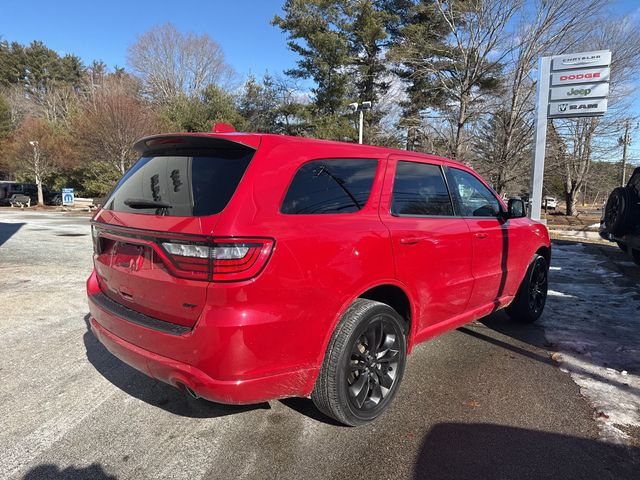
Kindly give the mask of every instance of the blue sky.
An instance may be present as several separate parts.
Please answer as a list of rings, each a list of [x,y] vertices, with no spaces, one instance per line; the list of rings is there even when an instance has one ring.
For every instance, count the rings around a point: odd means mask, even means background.
[[[34,40],[41,40],[49,47],[61,53],[74,53],[88,63],[95,59],[103,60],[109,67],[126,66],[127,47],[136,40],[136,36],[157,25],[172,21],[180,30],[208,34],[222,46],[227,61],[242,78],[251,72],[259,77],[266,72],[278,74],[295,65],[296,55],[287,48],[285,34],[269,23],[274,15],[280,13],[284,0],[257,0],[169,2],[161,0],[109,0],[102,2],[87,0],[0,0],[0,38],[27,44]],[[640,19],[640,0],[613,0],[612,14],[636,14]],[[640,160],[640,142],[635,137],[630,154]]]
[[[4,40],[29,43],[33,40],[41,40],[49,47],[61,53],[74,53],[88,63],[94,59],[103,60],[109,67],[126,66],[126,53],[128,45],[135,41],[136,36],[147,31],[155,25],[172,22],[181,30],[208,34],[222,46],[228,62],[241,75],[252,73],[260,76],[267,71],[275,74],[295,65],[295,57],[287,48],[285,35],[277,28],[269,25],[273,16],[281,12],[282,0],[252,0],[183,2],[175,2],[140,0],[110,0],[102,2],[87,0],[50,0],[46,1],[0,0],[0,35]]]

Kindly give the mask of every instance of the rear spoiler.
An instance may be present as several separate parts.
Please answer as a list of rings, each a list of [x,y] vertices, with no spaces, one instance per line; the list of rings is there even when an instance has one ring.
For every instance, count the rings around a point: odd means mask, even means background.
[[[148,136],[137,141],[134,145],[134,150],[140,154],[146,154],[157,153],[161,151],[170,149],[217,148],[245,148],[253,151],[257,150],[261,142],[261,136],[236,133],[213,134],[207,133],[179,133],[175,134],[164,134]]]

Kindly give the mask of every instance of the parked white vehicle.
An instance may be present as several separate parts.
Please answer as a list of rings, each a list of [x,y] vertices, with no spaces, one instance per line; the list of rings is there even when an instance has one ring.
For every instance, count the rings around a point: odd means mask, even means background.
[[[557,203],[558,203],[556,198],[548,196],[547,196],[543,198],[543,204],[542,206],[548,208],[546,209],[551,209],[555,210],[557,207]]]

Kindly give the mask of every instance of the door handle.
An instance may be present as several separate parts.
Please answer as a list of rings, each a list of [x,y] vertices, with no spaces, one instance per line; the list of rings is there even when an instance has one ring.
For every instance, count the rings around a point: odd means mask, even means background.
[[[437,240],[435,240],[429,237],[421,237],[415,236],[417,237],[408,237],[400,238],[400,243],[405,245],[409,245],[416,244],[420,242],[425,241],[430,243],[437,244]]]
[[[475,232],[474,237],[480,239],[484,239],[488,237],[488,234],[486,233],[476,233]]]

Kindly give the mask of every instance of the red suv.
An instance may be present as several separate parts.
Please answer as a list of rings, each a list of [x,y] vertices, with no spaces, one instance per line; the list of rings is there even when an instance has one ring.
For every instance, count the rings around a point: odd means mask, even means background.
[[[95,268],[87,283],[92,329],[97,338],[117,357],[151,377],[183,389],[191,395],[222,403],[245,404],[293,396],[311,397],[321,411],[347,425],[358,425],[373,420],[387,408],[400,385],[408,352],[419,342],[504,308],[513,319],[532,323],[541,315],[546,299],[550,244],[546,227],[525,217],[523,200],[512,199],[507,206],[469,167],[444,158],[377,147],[264,134],[198,133],[157,135],[140,140],[135,147],[142,157],[122,178],[92,221]]]

